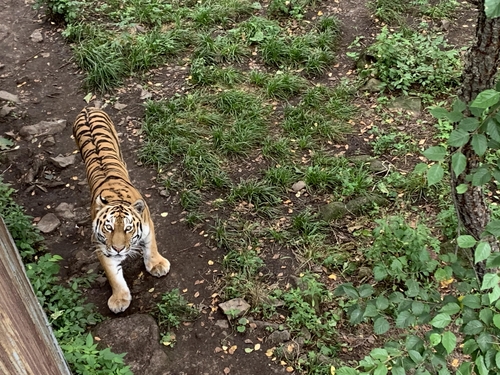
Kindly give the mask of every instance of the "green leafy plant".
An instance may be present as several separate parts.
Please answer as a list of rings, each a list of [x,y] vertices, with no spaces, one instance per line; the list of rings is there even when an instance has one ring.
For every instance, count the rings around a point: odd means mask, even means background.
[[[169,292],[163,294],[160,302],[156,304],[155,314],[160,328],[163,332],[167,332],[179,327],[180,324],[184,321],[191,321],[196,319],[199,315],[199,311],[188,303],[181,294],[178,289],[174,289]]]
[[[415,93],[423,92],[429,94],[448,92],[457,85],[461,70],[461,66],[458,51],[449,48],[442,36],[435,36],[412,31],[402,31],[392,32],[385,26],[377,37],[375,43],[368,48],[367,53],[376,59],[367,70],[376,75],[390,90],[399,90],[406,94],[410,92]]]

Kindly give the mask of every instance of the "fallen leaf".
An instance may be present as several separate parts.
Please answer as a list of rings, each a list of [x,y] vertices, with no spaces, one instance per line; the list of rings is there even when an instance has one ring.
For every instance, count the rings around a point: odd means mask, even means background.
[[[210,260],[208,261],[208,265],[213,265],[214,263],[214,261]]]
[[[286,366],[286,371],[290,373],[294,371],[294,368],[292,366],[288,366],[287,368]]]
[[[337,275],[332,273],[332,274],[329,275],[328,278],[333,280],[337,280]]]
[[[235,350],[236,352],[237,346],[238,345],[234,345],[232,346],[228,349],[228,353],[231,355],[234,354]]]
[[[152,293],[155,289],[156,288],[151,288],[147,291],[150,293]]]
[[[254,350],[256,350],[256,351],[260,350],[261,346],[261,345],[262,344],[258,343],[256,345],[255,343]]]
[[[248,353],[246,354],[253,352],[254,349],[250,348],[246,348],[244,349],[245,353]]]
[[[333,375],[335,375],[336,369],[334,366],[331,366],[330,370],[330,374]]]
[[[194,295],[194,299],[195,298],[199,297],[200,293],[198,292],[197,291]]]
[[[160,215],[160,216],[165,217],[169,216],[168,215],[168,212],[162,212]]]

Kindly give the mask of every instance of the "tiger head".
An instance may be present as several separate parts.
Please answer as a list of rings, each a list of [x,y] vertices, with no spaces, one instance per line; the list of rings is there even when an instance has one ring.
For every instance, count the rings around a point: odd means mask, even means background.
[[[107,203],[104,199],[98,198],[100,204],[97,205],[98,211],[92,224],[95,241],[103,245],[99,247],[101,252],[108,257],[118,256],[119,257],[125,257],[135,253],[139,250],[141,241],[144,235],[142,221],[142,213],[145,208],[145,204],[143,200],[139,199],[135,203],[131,204],[121,202],[113,203]]]

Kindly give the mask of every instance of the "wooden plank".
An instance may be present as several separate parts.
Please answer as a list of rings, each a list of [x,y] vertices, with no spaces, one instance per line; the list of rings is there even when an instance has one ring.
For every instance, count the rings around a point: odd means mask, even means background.
[[[0,374],[5,375],[70,375],[71,373],[65,361],[61,350],[57,343],[47,318],[35,294],[26,274],[25,269],[14,242],[4,223],[0,216]]]

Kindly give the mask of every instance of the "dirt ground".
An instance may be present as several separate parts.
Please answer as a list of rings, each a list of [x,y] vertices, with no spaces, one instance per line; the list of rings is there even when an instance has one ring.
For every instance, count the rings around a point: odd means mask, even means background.
[[[113,319],[150,311],[163,292],[177,288],[183,292],[187,300],[202,308],[201,318],[183,326],[177,332],[177,344],[172,348],[164,348],[167,360],[159,374],[263,374],[286,373],[285,367],[268,359],[264,352],[273,345],[266,341],[267,333],[259,323],[256,329],[243,335],[220,325],[225,318],[217,308],[216,283],[223,254],[221,250],[208,247],[204,229],[193,231],[182,223],[183,214],[176,198],[161,196],[154,170],[138,163],[137,151],[141,145],[140,122],[143,112],[143,89],[138,81],[130,80],[111,97],[97,98],[102,104],[108,99],[115,101],[105,109],[114,120],[123,142],[122,147],[133,182],[146,197],[154,219],[161,253],[171,261],[172,269],[168,276],[159,279],[147,274],[140,259],[128,261],[124,271],[134,299],[129,309],[118,316],[108,310],[106,303],[111,291],[106,279],[101,276],[85,294],[101,314]],[[71,136],[71,125],[78,112],[86,105],[84,97],[88,94],[81,89],[82,74],[72,62],[70,47],[66,45],[57,26],[49,23],[33,9],[31,1],[4,0],[0,6],[0,90],[17,95],[19,100],[11,114],[0,118],[0,134],[13,138],[19,147],[2,155],[0,166],[4,181],[12,184],[18,191],[16,198],[37,221],[63,203],[71,204],[76,212],[86,212],[89,204],[89,194],[80,157],[76,156],[74,163],[64,167],[59,166],[50,159],[59,155],[68,156],[75,153],[76,147]],[[64,220],[54,232],[45,235],[48,251],[63,256],[64,278],[100,268],[90,243],[90,224],[84,213],[77,217]],[[348,45],[360,34],[373,38],[375,26],[365,6],[365,0],[335,2],[344,24],[343,48]],[[153,98],[167,97],[186,91],[187,68],[173,64],[155,70],[150,77]],[[51,137],[44,136],[27,139],[20,136],[19,132],[22,127],[51,119],[61,119],[67,121],[64,130]],[[330,77],[333,82],[354,68],[352,62],[339,60],[337,71]],[[125,359],[145,356],[152,348],[142,346],[143,353],[130,353]],[[218,350],[222,345],[239,347],[233,355]],[[248,354],[242,349],[261,342],[261,349]],[[123,344],[109,342],[111,346],[122,351]],[[41,34],[43,41],[35,40],[37,32]]]

